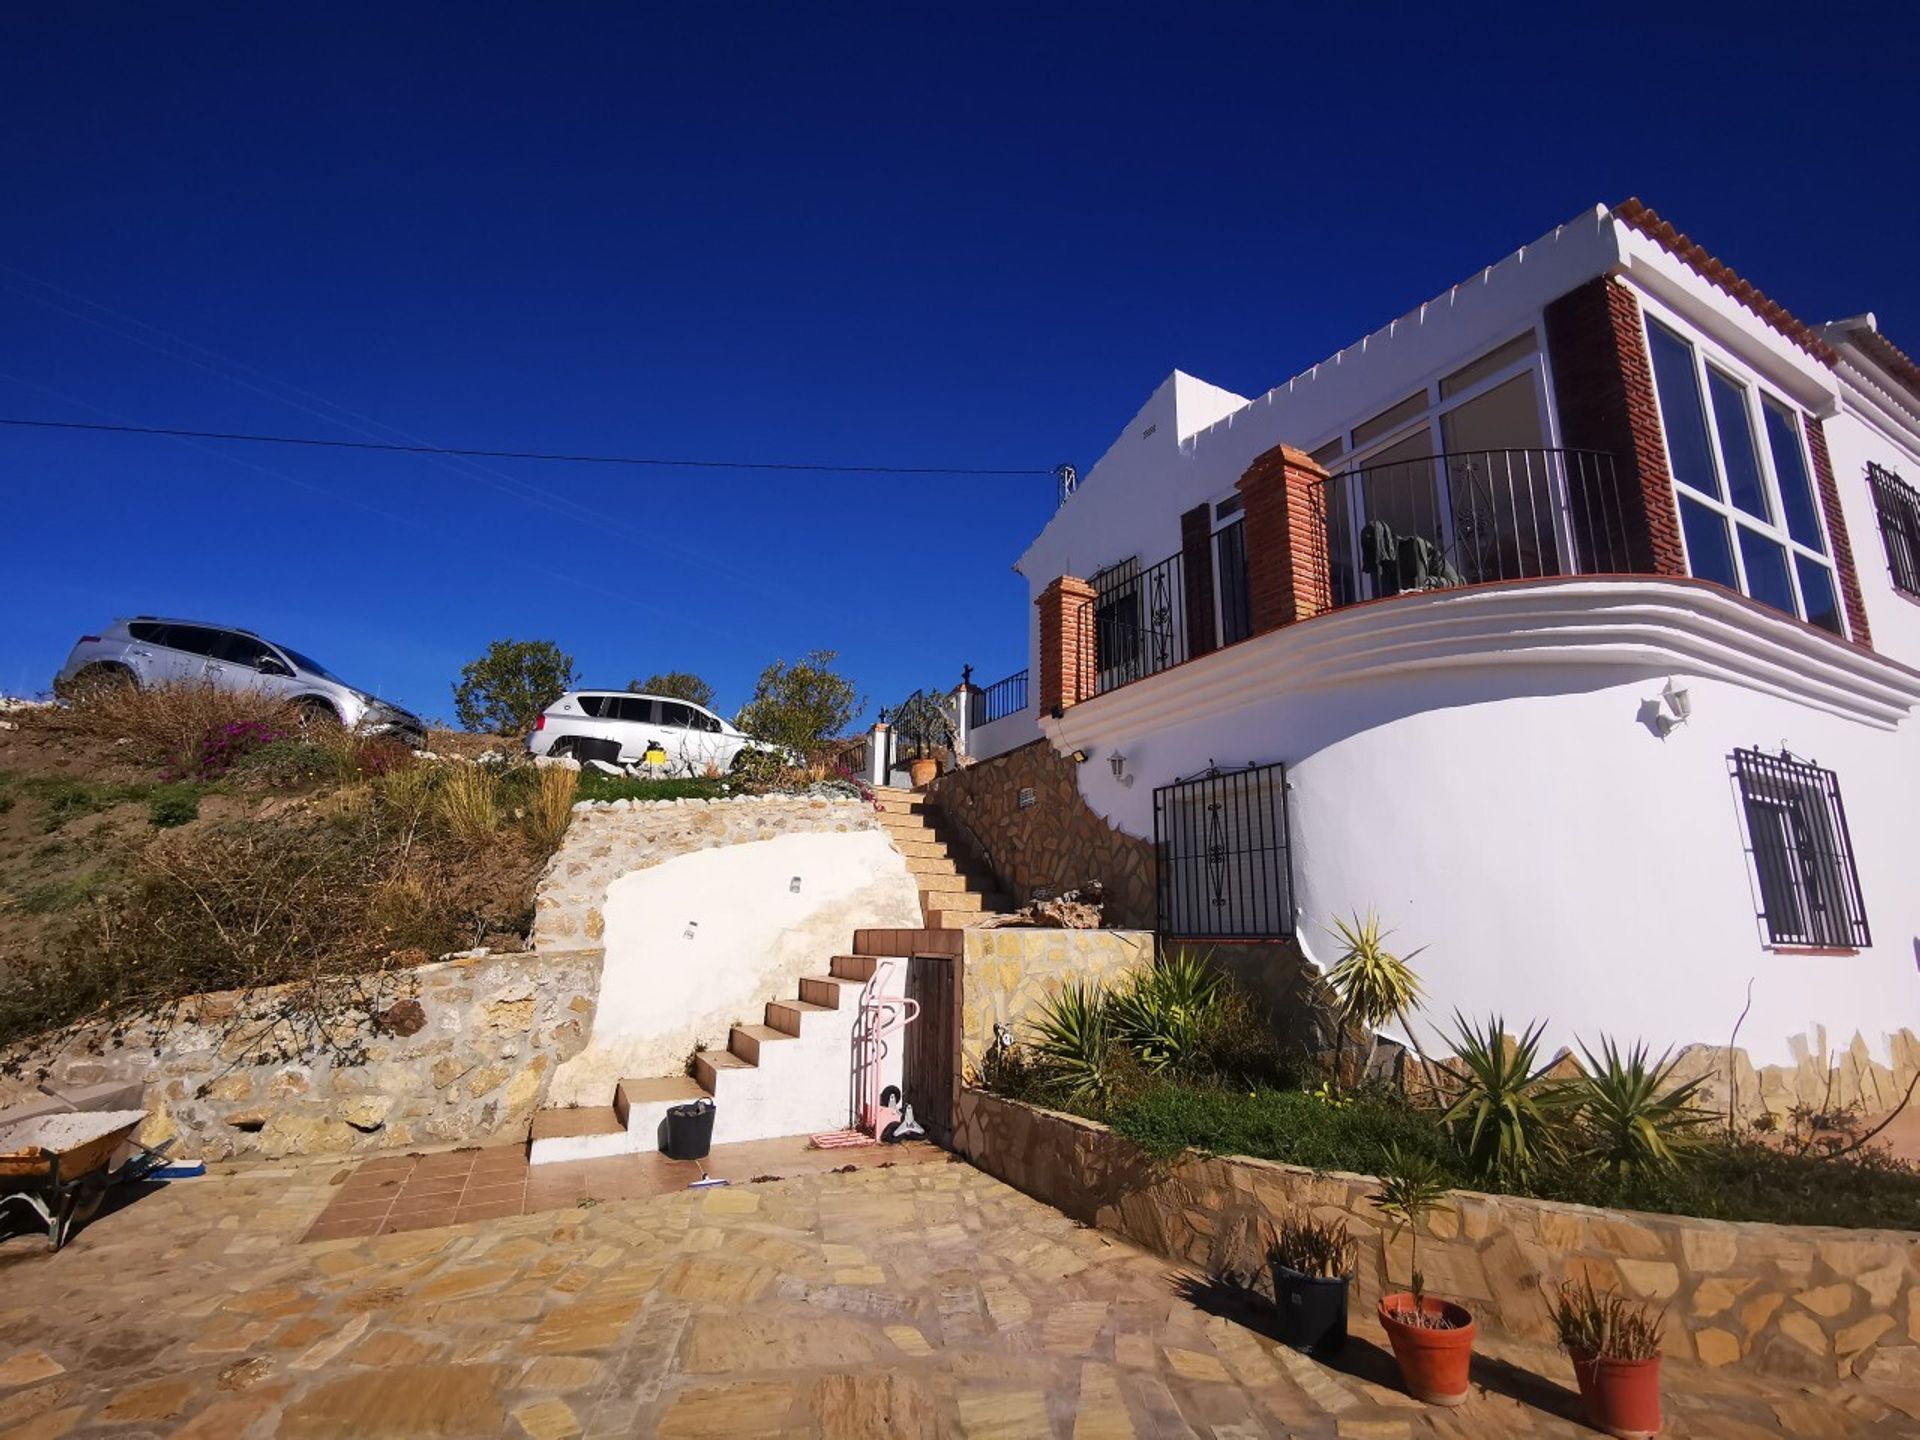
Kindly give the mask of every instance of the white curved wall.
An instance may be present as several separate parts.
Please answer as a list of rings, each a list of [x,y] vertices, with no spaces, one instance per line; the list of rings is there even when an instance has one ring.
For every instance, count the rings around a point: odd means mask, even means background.
[[[826,973],[833,955],[846,952],[856,927],[918,928],[922,922],[917,885],[883,831],[867,830],[847,833],[802,833],[700,850],[619,877],[606,889],[603,978],[588,1046],[556,1072],[548,1104],[609,1104],[618,1080],[679,1073],[697,1042],[724,1049],[733,1023],[762,1024],[767,1001],[797,998],[799,976]]]
[[[1526,652],[1493,634],[1479,653],[1454,637],[1446,650],[1411,637],[1474,597],[1461,591],[1418,610],[1405,599],[1351,614],[1353,626],[1407,625],[1378,647],[1398,661],[1308,680],[1315,620],[1142,682],[1045,722],[1057,745],[1093,752],[1078,776],[1089,805],[1134,835],[1152,835],[1152,788],[1210,766],[1287,762],[1299,935],[1311,956],[1326,957],[1331,919],[1375,906],[1405,947],[1429,946],[1417,963],[1430,995],[1428,1021],[1500,1011],[1512,1031],[1533,1018],[1546,1020],[1550,1048],[1606,1033],[1666,1044],[1727,1043],[1752,981],[1752,1007],[1738,1039],[1757,1065],[1794,1063],[1798,1038],[1815,1047],[1818,1026],[1842,1047],[1858,1031],[1883,1061],[1891,1034],[1920,1024],[1920,731],[1906,723],[1849,716],[1695,670],[1712,668],[1643,641],[1604,646],[1584,632]],[[1855,955],[1785,955],[1766,948],[1729,756],[1736,747],[1782,748],[1838,772],[1874,943]],[[1691,691],[1693,718],[1663,741],[1637,717],[1671,675]],[[1209,692],[1206,667],[1248,666],[1271,641],[1265,681]],[[1163,681],[1170,696],[1194,699],[1183,722],[1146,714],[1146,687]],[[1801,637],[1756,613],[1752,619],[1754,653]],[[1131,784],[1115,780],[1107,761],[1114,748],[1125,753]],[[1743,603],[1693,595],[1702,610]],[[1577,586],[1553,588],[1573,605]]]

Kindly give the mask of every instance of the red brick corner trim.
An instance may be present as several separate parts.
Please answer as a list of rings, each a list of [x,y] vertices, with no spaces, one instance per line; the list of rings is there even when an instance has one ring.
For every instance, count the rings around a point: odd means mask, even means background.
[[[1847,526],[1822,422],[1803,411],[1803,423],[1821,505],[1824,513],[1850,638],[1863,647],[1872,648],[1871,636]]]

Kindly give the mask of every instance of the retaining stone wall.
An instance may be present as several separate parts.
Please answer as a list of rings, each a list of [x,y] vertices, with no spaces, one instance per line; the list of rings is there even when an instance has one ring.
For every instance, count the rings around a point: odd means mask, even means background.
[[[177,1137],[176,1156],[206,1160],[334,1153],[523,1136],[558,1064],[582,1048],[590,1028],[599,981],[599,950],[467,955],[413,968],[323,982],[318,1005],[302,985],[196,995],[154,1014],[88,1025],[13,1047],[0,1057],[0,1105],[35,1097],[38,1081],[60,1090],[104,1082],[143,1083],[149,1118],[139,1137],[150,1143]]]
[[[1075,767],[1044,738],[939,778],[930,795],[946,812],[964,821],[991,852],[991,864],[1001,885],[1018,902],[1025,903],[1042,887],[1054,894],[1087,887],[1097,880],[1104,891],[1106,924],[1117,927],[1150,929],[1156,922],[1156,870],[1151,841],[1125,834],[1093,811],[1079,795]],[[1022,789],[1032,789],[1034,803],[1023,808],[1018,800]]]
[[[1152,964],[1155,938],[1150,930],[1078,930],[1030,927],[1003,927],[964,930],[962,1056],[965,1079],[972,1084],[993,1043],[995,1022],[1014,1028],[1021,1044],[1031,1040],[1030,1027],[1042,1004],[1070,980],[1098,981],[1110,989],[1123,976]]]
[[[1463,1300],[1483,1324],[1531,1341],[1555,1338],[1540,1284],[1583,1275],[1666,1307],[1666,1354],[1712,1366],[1741,1366],[1815,1381],[1858,1374],[1883,1384],[1920,1387],[1920,1233],[1719,1222],[1456,1191],[1453,1212],[1437,1215],[1420,1238],[1420,1258],[1431,1292]],[[1352,1304],[1371,1308],[1386,1288],[1403,1289],[1410,1270],[1409,1238],[1393,1233],[1366,1197],[1378,1183],[1370,1176],[1312,1170],[1242,1157],[1198,1157],[1160,1169],[1103,1125],[968,1089],[961,1094],[953,1148],[989,1173],[1084,1223],[1100,1225],[1166,1257],[1216,1273],[1256,1270],[1268,1226],[1296,1207],[1346,1221],[1361,1243]],[[1255,1282],[1270,1295],[1270,1276]]]
[[[838,833],[881,828],[877,813],[863,801],[822,796],[767,795],[724,800],[588,801],[577,803],[563,843],[550,860],[537,888],[533,944],[537,951],[599,944],[605,931],[604,904],[608,885],[619,877],[690,852],[802,833]]]

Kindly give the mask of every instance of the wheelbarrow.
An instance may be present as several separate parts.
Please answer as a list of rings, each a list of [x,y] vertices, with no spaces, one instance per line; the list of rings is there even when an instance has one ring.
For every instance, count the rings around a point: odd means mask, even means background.
[[[159,1147],[144,1147],[130,1139],[146,1117],[142,1110],[60,1112],[38,1115],[0,1126],[0,1211],[13,1204],[32,1210],[48,1228],[50,1251],[59,1251],[76,1229],[98,1211],[109,1187],[118,1180],[140,1178],[159,1164],[170,1141]],[[133,1143],[137,1154],[115,1169],[110,1164],[124,1143]]]

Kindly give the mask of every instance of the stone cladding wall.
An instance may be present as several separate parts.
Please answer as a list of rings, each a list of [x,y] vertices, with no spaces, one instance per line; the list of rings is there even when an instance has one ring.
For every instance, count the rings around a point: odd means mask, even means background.
[[[930,796],[943,812],[965,824],[957,827],[963,840],[969,831],[988,849],[991,866],[1001,886],[1018,903],[1027,903],[1039,888],[1057,894],[1099,882],[1105,895],[1105,923],[1118,928],[1151,928],[1155,924],[1157,872],[1151,841],[1127,835],[1096,814],[1079,795],[1074,766],[1043,739],[939,778]],[[1019,800],[1023,789],[1032,789],[1032,804],[1022,807]]]
[[[375,975],[190,997],[159,1013],[82,1026],[13,1047],[0,1058],[0,1105],[38,1098],[38,1082],[60,1091],[105,1082],[139,1082],[150,1116],[139,1137],[151,1144],[173,1137],[176,1156],[211,1161],[247,1156],[276,1157],[455,1143],[524,1134],[556,1067],[585,1043],[594,1010],[601,961],[599,950],[550,950],[538,955],[481,953]]]
[[[1540,1284],[1582,1275],[1666,1307],[1666,1354],[1714,1367],[1738,1366],[1815,1381],[1860,1374],[1880,1384],[1920,1387],[1920,1233],[1719,1222],[1456,1191],[1451,1212],[1437,1214],[1421,1234],[1419,1255],[1430,1291],[1466,1302],[1481,1324],[1530,1341],[1555,1338]],[[1345,1221],[1361,1243],[1352,1305],[1371,1308],[1387,1288],[1403,1289],[1410,1269],[1409,1239],[1393,1232],[1367,1197],[1377,1184],[1373,1177],[1308,1169],[1242,1157],[1198,1157],[1160,1168],[1103,1125],[971,1090],[962,1091],[953,1148],[981,1168],[1078,1220],[1108,1229],[1170,1259],[1211,1271],[1254,1269],[1269,1226],[1296,1208]],[[1271,1295],[1269,1276],[1255,1281]]]
[[[533,944],[537,951],[599,944],[604,933],[604,903],[609,884],[621,876],[696,851],[802,833],[839,833],[881,828],[877,813],[866,802],[827,796],[770,795],[723,800],[591,801],[575,804],[572,822],[537,886]]]
[[[993,1043],[995,1023],[1011,1027],[1020,1045],[1032,1043],[1031,1023],[1042,1005],[1067,982],[1086,979],[1113,988],[1122,977],[1153,964],[1155,938],[1149,930],[1079,930],[1027,927],[964,930],[962,1058],[966,1083],[973,1083]]]

